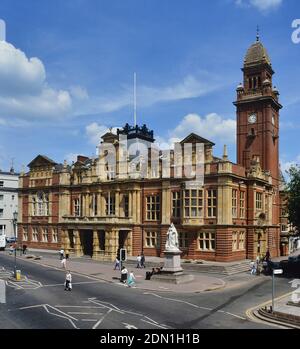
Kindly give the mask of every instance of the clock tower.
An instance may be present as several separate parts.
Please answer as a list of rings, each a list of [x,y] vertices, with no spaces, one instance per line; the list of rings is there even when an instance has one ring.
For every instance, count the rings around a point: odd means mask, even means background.
[[[249,170],[253,160],[259,161],[262,170],[270,172],[273,180],[273,185],[277,185],[280,177],[279,172],[279,111],[282,107],[278,101],[279,94],[278,90],[273,86],[272,80],[274,72],[272,66],[268,53],[257,35],[257,39],[255,43],[251,45],[246,54],[242,70],[243,72],[244,82],[237,87],[237,99],[234,103],[237,108],[237,163]]]

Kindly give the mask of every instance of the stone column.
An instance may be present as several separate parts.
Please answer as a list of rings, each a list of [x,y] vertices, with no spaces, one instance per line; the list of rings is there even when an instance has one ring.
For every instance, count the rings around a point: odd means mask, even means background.
[[[115,229],[113,229],[109,231],[106,231],[105,238],[105,253],[106,253],[108,258],[113,261],[115,258],[116,257],[119,245],[119,238],[118,231]]]
[[[132,231],[128,231],[126,241],[125,239],[125,243],[124,245],[127,251],[127,255],[130,256],[132,256]]]
[[[162,224],[170,224],[171,216],[171,194],[169,186],[171,184],[168,182],[163,182],[163,188],[161,198],[160,208],[161,214],[161,220]]]
[[[100,202],[101,200],[100,211],[101,209],[100,213],[102,214],[99,214],[103,217],[106,216],[106,211],[105,213],[106,208],[106,204],[105,197],[101,192],[101,195]]]
[[[97,193],[97,216],[103,216],[102,213],[102,203],[101,199],[102,195],[101,196],[101,191]]]
[[[115,213],[116,217],[119,217],[120,215],[120,192],[118,189],[115,193]]]
[[[66,254],[69,254],[71,249],[70,244],[70,240],[69,236],[68,229],[64,229],[63,232],[64,249]]]
[[[80,234],[78,230],[74,230],[73,232],[74,236],[74,252],[76,256],[82,256],[83,254],[80,238]]]
[[[66,232],[64,229],[59,228],[60,242],[60,247],[65,250],[67,249]]]
[[[96,260],[99,259],[99,254],[100,250],[99,241],[98,232],[97,230],[93,230],[93,253],[92,258]]]
[[[136,192],[136,208],[135,206],[136,214],[136,223],[140,223],[141,222],[141,192],[142,191],[138,190]],[[143,198],[142,198],[143,201],[145,199]]]
[[[90,194],[86,193],[85,196],[85,216],[89,217],[90,215]]]
[[[128,211],[129,217],[132,217],[133,216],[132,205],[132,193],[130,190],[128,193],[129,200],[128,198],[129,202],[128,203]]]
[[[136,190],[133,190],[132,195],[131,206],[131,210],[133,219],[133,223],[137,223],[136,208]]]

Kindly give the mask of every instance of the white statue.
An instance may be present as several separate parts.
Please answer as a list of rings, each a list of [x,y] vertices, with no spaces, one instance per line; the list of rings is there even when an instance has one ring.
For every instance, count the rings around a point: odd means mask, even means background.
[[[165,250],[168,251],[180,251],[179,249],[178,234],[176,229],[173,223],[172,223],[169,228],[167,234],[167,240],[165,246]]]

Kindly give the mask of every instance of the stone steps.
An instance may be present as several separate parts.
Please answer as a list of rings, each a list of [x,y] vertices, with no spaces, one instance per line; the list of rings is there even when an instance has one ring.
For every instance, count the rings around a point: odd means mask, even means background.
[[[183,263],[182,265],[184,269],[198,271],[202,273],[220,274],[223,275],[231,275],[240,273],[247,272],[250,270],[249,265],[250,261],[244,261],[234,264],[226,265],[225,263],[221,265],[215,264],[209,264],[205,263],[201,264],[189,263]]]
[[[217,274],[226,275],[232,275],[236,274],[250,271],[250,266],[249,268],[250,261],[249,260],[238,262],[234,264],[230,264],[226,265],[226,263],[222,264],[212,264],[204,262],[202,263],[185,263],[183,261],[181,265],[184,270],[197,271],[201,273]],[[163,266],[163,262],[146,261],[146,268],[150,268]],[[136,260],[128,260],[123,264],[128,265],[132,265],[136,266]]]

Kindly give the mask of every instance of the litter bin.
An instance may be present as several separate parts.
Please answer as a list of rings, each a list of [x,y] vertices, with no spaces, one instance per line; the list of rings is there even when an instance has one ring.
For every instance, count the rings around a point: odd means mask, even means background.
[[[20,281],[21,279],[21,271],[20,270],[16,270],[16,281]]]

